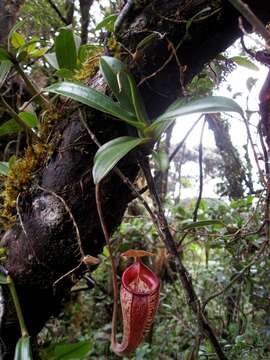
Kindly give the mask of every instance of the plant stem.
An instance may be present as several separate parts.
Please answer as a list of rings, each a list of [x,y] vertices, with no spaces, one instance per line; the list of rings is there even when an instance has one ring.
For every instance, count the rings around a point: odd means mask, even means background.
[[[41,104],[40,105],[46,108],[50,107],[51,105],[49,101],[43,96],[40,90],[28,77],[19,64],[16,59],[12,59],[13,64],[15,68],[18,73],[23,79],[25,83],[28,90],[33,97],[37,97],[37,101]]]
[[[200,302],[194,289],[191,276],[186,269],[179,256],[175,242],[170,231],[168,223],[163,211],[159,197],[156,190],[154,179],[151,172],[148,159],[143,153],[139,157],[139,162],[143,170],[152,199],[157,209],[157,229],[159,234],[172,258],[173,258],[176,266],[177,273],[186,293],[187,303],[197,318],[200,329],[209,340],[214,348],[219,360],[227,360],[227,359],[211,326],[203,313]]]
[[[14,119],[17,124],[24,130],[25,130],[27,135],[36,140],[39,141],[39,139],[38,137],[32,129],[26,124],[12,108],[5,100],[3,97],[0,97],[1,101],[10,114]]]
[[[255,31],[261,35],[265,40],[268,46],[269,44],[270,46],[270,32],[266,29],[264,25],[258,18],[251,10],[247,4],[246,4],[240,0],[229,0],[229,1],[240,13],[253,27]]]
[[[7,279],[8,286],[13,300],[13,301],[16,311],[17,316],[19,321],[20,328],[22,337],[30,336],[27,330],[22,312],[15,285],[11,277],[8,274]]]

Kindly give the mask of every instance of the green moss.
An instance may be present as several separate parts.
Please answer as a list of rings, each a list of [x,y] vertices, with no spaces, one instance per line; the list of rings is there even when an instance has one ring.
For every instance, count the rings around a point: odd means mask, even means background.
[[[0,218],[2,223],[5,228],[8,228],[14,224],[16,220],[16,202],[19,194],[28,191],[38,173],[38,170],[41,168],[52,152],[52,147],[48,142],[51,134],[53,133],[53,128],[57,122],[63,119],[64,115],[57,113],[54,109],[46,111],[43,115],[39,131],[40,141],[39,143],[32,144],[26,148],[25,152],[23,157],[18,159],[14,165],[10,169],[4,183],[4,189],[0,196],[3,204],[0,213]]]
[[[16,202],[18,195],[28,189],[32,181],[34,176],[34,172],[40,167],[44,160],[47,156],[49,151],[49,146],[45,144],[38,143],[28,147],[25,152],[24,157],[18,160],[9,171],[5,182],[5,186],[4,190],[1,195],[3,199],[3,208],[0,214],[5,227],[8,227],[14,223],[16,219]]]
[[[97,52],[86,61],[79,70],[76,71],[74,78],[75,80],[82,81],[88,78],[90,78],[94,76],[97,72],[99,68],[99,61],[100,57],[103,53],[103,51],[102,49],[98,49]]]

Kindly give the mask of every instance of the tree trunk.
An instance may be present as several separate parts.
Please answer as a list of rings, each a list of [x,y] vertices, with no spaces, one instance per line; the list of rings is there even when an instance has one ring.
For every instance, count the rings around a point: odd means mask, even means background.
[[[45,166],[38,171],[30,187],[18,197],[19,214],[16,225],[6,232],[0,244],[8,249],[8,259],[5,265],[16,284],[29,331],[31,335],[37,334],[51,315],[59,311],[62,299],[69,291],[73,281],[68,276],[53,289],[53,282],[77,265],[81,260],[74,224],[67,209],[68,206],[78,226],[83,249],[86,254],[96,255],[101,251],[104,241],[97,216],[91,172],[94,155],[97,149],[80,120],[79,114],[71,104],[61,109],[65,115],[55,128],[53,139],[53,152]],[[125,58],[138,83],[142,81],[139,87],[151,118],[160,114],[174,100],[182,94],[182,78],[187,82],[202,69],[205,64],[234,42],[240,34],[237,12],[225,1],[194,0],[190,1],[172,0],[156,0],[136,3],[124,19],[117,36],[120,42],[136,56]],[[102,183],[103,207],[107,224],[111,232],[120,223],[126,207],[132,197],[128,189],[116,175],[112,174]],[[90,109],[85,109],[87,122],[101,143],[118,136],[129,133],[130,129],[110,120],[109,117]],[[4,308],[0,335],[6,347],[5,359],[13,359],[14,345],[18,338],[18,326],[15,314],[5,287],[3,288]],[[121,169],[132,181],[135,177],[138,170],[135,151],[121,162]],[[266,23],[270,18],[270,2],[257,0],[254,11]],[[208,6],[212,7],[208,16],[191,24],[188,35],[186,32],[186,21]],[[159,34],[145,49],[136,52],[136,45],[153,30]],[[98,74],[94,79],[89,79],[89,85],[99,89],[101,80]],[[187,68],[183,74],[179,67],[179,63]],[[177,49],[177,62],[171,44]],[[4,41],[0,31],[0,43]],[[78,278],[83,269],[77,272]],[[4,6],[0,2],[0,10]]]

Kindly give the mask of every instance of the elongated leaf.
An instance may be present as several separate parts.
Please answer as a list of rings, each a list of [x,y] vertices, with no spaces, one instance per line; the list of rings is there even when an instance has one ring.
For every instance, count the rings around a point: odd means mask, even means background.
[[[60,68],[65,68],[70,70],[74,70],[76,66],[77,60],[77,53],[76,46],[73,33],[70,29],[65,28],[61,28],[60,31],[59,35],[56,37],[55,42],[55,48],[56,56],[59,67]]]
[[[100,182],[125,155],[130,151],[136,147],[148,141],[148,139],[123,136],[124,137],[119,137],[108,142],[101,147],[97,152],[94,159],[93,175],[94,183],[96,184]]]
[[[16,347],[14,360],[33,360],[31,345],[30,341],[30,337],[29,336],[27,337],[21,337],[17,343]]]
[[[120,105],[107,96],[87,86],[75,83],[69,82],[61,82],[51,85],[43,90],[46,91],[55,93],[69,97],[74,100],[82,103],[89,106],[106,113],[110,114],[119,119],[129,124],[138,128],[143,128],[143,124],[138,123],[136,117],[132,114],[124,109],[120,107]]]
[[[45,48],[41,48],[30,52],[28,52],[29,57],[34,58],[38,58],[43,56],[48,50],[48,48],[47,47],[43,47]]]
[[[4,48],[0,48],[0,60],[11,60],[11,58],[9,54]]]
[[[102,30],[100,29],[104,28],[112,33],[114,29],[114,24],[117,18],[117,16],[116,14],[112,14],[107,16],[96,26],[95,31]]]
[[[228,59],[233,61],[238,65],[244,67],[251,70],[259,71],[259,68],[251,61],[246,57],[240,56],[235,56]]]
[[[113,57],[103,56],[100,61],[100,66],[103,76],[120,103],[122,107],[135,114],[139,122],[147,124],[149,123],[149,119],[146,112],[143,102],[141,98],[132,74],[130,73],[123,63]]]
[[[136,113],[137,119],[141,122],[146,123],[144,124],[148,125],[150,121],[146,112],[144,104],[136,85],[135,81],[132,75],[128,75],[128,78],[130,85],[132,96],[132,100],[134,108]]]
[[[9,163],[7,162],[2,161],[1,163],[0,161],[0,174],[6,176],[8,174],[9,168]]]
[[[136,47],[136,51],[142,51],[144,49],[155,39],[159,37],[159,34],[155,33],[152,33],[148,35],[139,42]]]
[[[122,62],[115,58],[106,56],[102,56],[100,59],[100,69],[104,78],[121,105],[124,108],[135,115],[135,112],[132,101],[132,95],[127,74],[127,70],[125,66]]]
[[[24,45],[25,45],[26,42],[22,35],[21,36],[18,32],[14,31],[11,36],[11,43],[14,48],[17,49]]]
[[[213,225],[219,225],[225,227],[227,226],[222,222],[218,220],[205,220],[203,221],[193,222],[185,226],[184,226],[182,230],[184,230],[196,228],[208,226]]]
[[[171,124],[173,119],[185,115],[196,113],[204,113],[227,112],[237,112],[242,116],[243,112],[240,106],[233,100],[229,98],[218,96],[210,96],[201,99],[192,101],[184,105],[182,104],[182,100],[176,100],[170,107],[167,111],[166,111],[152,123],[148,130],[156,134],[156,136],[160,135],[160,130],[165,131]],[[176,106],[179,102],[179,107]]]
[[[9,72],[12,66],[12,63],[8,60],[3,60],[5,61],[1,61],[0,66],[0,89],[4,83]]]
[[[36,114],[35,114],[28,112],[20,112],[18,115],[28,126],[32,128],[37,127],[39,122],[37,117]]]

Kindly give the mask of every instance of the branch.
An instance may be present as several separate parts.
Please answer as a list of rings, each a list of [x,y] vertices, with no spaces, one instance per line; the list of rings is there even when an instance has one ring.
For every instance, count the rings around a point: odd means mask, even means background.
[[[201,330],[211,343],[217,355],[220,360],[225,360],[227,359],[211,326],[203,313],[200,302],[194,289],[191,276],[183,264],[181,259],[179,256],[175,242],[170,231],[168,223],[163,211],[160,200],[155,187],[155,183],[150,168],[148,159],[142,153],[139,160],[139,161],[145,176],[152,199],[157,209],[157,230],[168,251],[174,260],[178,276],[185,290],[188,305],[196,316]]]
[[[66,18],[65,20],[65,18],[62,14],[59,9],[52,0],[47,0],[50,5],[52,8],[57,14],[61,20],[65,25],[69,25],[70,24]]]
[[[197,220],[198,211],[200,204],[202,196],[203,188],[203,136],[206,123],[206,119],[205,118],[201,131],[199,147],[199,170],[200,174],[199,179],[199,194],[196,203],[195,208],[193,214],[193,222],[196,222]]]
[[[266,29],[264,25],[258,18],[251,10],[247,4],[246,4],[240,0],[229,0],[230,3],[239,11],[241,15],[243,15],[248,22],[253,26],[254,30],[262,36],[265,40],[268,46],[270,45],[270,32]]]

